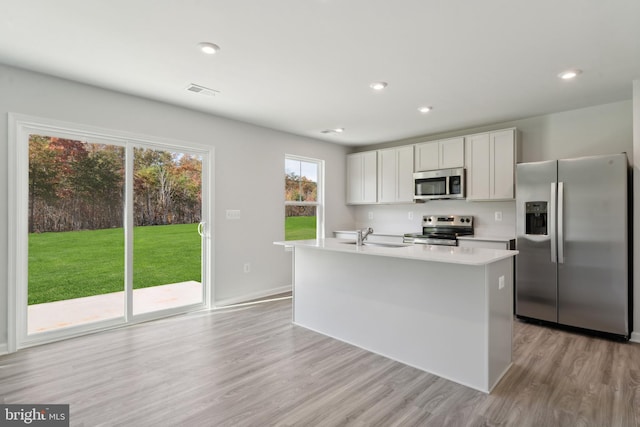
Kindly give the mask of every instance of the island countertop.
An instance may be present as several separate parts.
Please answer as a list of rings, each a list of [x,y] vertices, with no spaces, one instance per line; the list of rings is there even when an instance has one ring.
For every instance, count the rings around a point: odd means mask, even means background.
[[[390,245],[382,243],[372,243],[356,246],[352,240],[333,238],[274,242],[276,245],[311,248],[320,250],[399,258],[467,265],[485,265],[517,255],[519,251],[466,247],[459,247],[415,244],[401,245]]]

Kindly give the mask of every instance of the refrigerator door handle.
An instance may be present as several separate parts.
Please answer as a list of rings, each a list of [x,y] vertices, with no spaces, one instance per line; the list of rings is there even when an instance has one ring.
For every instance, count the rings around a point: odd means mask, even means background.
[[[551,258],[551,263],[557,263],[556,242],[556,220],[555,222],[556,214],[556,182],[552,182],[550,189],[550,209],[548,217],[549,217],[549,228],[550,240],[551,252],[550,250]]]
[[[558,182],[558,212],[557,216],[558,230],[558,236],[557,240],[558,250],[558,263],[563,264],[564,262],[564,232],[563,219],[564,191],[564,187],[563,182]]]

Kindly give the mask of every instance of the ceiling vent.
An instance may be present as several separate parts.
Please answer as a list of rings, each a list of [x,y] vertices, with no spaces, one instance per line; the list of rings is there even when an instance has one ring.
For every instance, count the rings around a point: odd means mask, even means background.
[[[186,89],[188,91],[199,94],[209,96],[215,96],[215,95],[220,93],[219,91],[202,86],[195,84],[191,83]]]

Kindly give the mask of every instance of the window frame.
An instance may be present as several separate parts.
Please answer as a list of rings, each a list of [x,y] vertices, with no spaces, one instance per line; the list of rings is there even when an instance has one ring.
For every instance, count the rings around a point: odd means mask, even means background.
[[[324,216],[325,195],[324,194],[324,176],[325,160],[307,157],[297,155],[285,154],[285,167],[284,169],[286,177],[286,161],[291,160],[317,164],[316,200],[315,202],[303,201],[284,201],[284,207],[289,206],[316,206],[316,239],[320,239],[325,237]],[[285,213],[282,218],[286,218],[286,208]],[[283,226],[283,233],[284,231],[284,224]]]

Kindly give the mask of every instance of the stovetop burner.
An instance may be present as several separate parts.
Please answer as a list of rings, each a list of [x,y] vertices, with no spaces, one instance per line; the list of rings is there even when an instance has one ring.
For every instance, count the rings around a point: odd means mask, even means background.
[[[425,215],[422,222],[423,228],[423,233],[409,233],[404,235],[403,241],[407,243],[431,244],[440,245],[457,246],[457,236],[464,236],[473,235],[473,216],[459,216],[455,215],[441,216]]]

